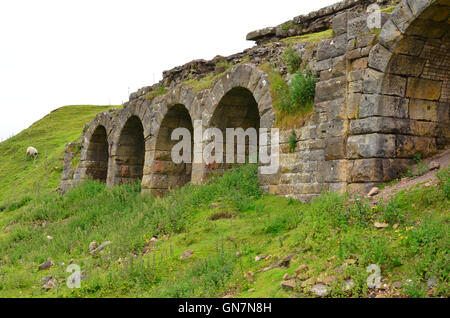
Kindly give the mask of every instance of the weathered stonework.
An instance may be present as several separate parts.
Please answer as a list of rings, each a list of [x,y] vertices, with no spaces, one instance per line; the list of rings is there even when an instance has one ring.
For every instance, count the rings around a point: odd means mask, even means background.
[[[172,129],[181,127],[194,131],[194,121],[198,120],[202,128],[271,128],[275,126],[276,112],[272,106],[269,75],[258,67],[269,60],[285,75],[286,69],[281,57],[286,47],[279,39],[332,26],[335,37],[314,44],[298,43],[293,48],[302,54],[302,65],[308,66],[319,79],[316,85],[314,113],[298,128],[280,131],[280,169],[275,175],[260,175],[260,186],[268,193],[286,196],[305,201],[312,199],[324,191],[366,192],[375,185],[391,180],[407,170],[415,155],[429,156],[448,145],[450,140],[450,39],[448,23],[450,3],[442,0],[402,0],[391,14],[380,13],[381,29],[372,29],[367,23],[369,14],[365,10],[371,3],[384,1],[347,0],[304,17],[297,17],[293,21],[304,21],[304,29],[295,31],[280,27],[255,32],[247,37],[260,43],[275,42],[269,45],[259,45],[229,57],[217,57],[212,61],[195,61],[166,72],[162,81],[153,87],[146,87],[132,94],[122,110],[99,114],[89,125],[82,137],[80,163],[75,172],[65,163],[62,185],[63,189],[90,177],[104,181],[109,185],[142,180],[142,192],[160,195],[171,189],[189,183],[200,184],[206,181],[211,172],[227,169],[228,165],[208,165],[201,163],[175,165],[171,160],[170,151],[175,142],[170,140]],[[230,70],[215,79],[209,88],[197,91],[182,82],[188,79],[197,79],[217,72],[216,65],[219,60],[235,64]],[[147,94],[158,87],[167,87],[168,93],[149,100]],[[293,131],[296,139],[295,150],[291,152],[290,140]],[[206,144],[193,146],[193,151],[201,152]],[[66,152],[67,161],[71,161],[70,152]]]

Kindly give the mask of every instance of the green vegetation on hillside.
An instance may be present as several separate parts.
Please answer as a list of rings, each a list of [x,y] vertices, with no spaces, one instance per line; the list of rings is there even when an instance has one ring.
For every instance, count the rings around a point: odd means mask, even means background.
[[[95,182],[88,182],[70,191],[63,197],[56,194],[43,195],[18,210],[0,214],[0,256],[0,296],[57,297],[218,297],[226,295],[237,297],[309,297],[312,285],[318,280],[332,279],[330,297],[366,297],[370,292],[367,286],[367,267],[372,264],[380,265],[385,282],[391,286],[400,281],[398,292],[402,297],[450,296],[449,285],[448,197],[449,171],[444,169],[440,174],[442,182],[439,187],[418,187],[408,192],[402,191],[390,201],[373,208],[363,199],[352,201],[343,195],[326,193],[308,205],[291,199],[262,195],[258,186],[256,166],[250,165],[229,171],[222,177],[216,177],[203,186],[188,186],[174,191],[165,198],[155,198],[140,194],[140,185],[126,185],[109,188]],[[70,261],[80,266],[84,277],[80,289],[69,289],[64,281],[71,274],[66,272]],[[280,286],[285,274],[291,275],[302,264],[304,282],[290,292]],[[88,248],[92,240],[101,243],[110,240],[112,244],[96,255],[88,254]],[[49,275],[58,280],[58,287],[47,291],[43,290],[41,279]],[[280,267],[262,271],[289,255],[294,255],[288,268]],[[38,265],[50,258],[56,263],[47,271],[38,271]],[[345,279],[352,279],[356,286],[345,293],[342,289]],[[390,223],[388,228],[378,229],[374,227],[374,221]],[[432,277],[437,285],[431,290],[426,284]],[[185,260],[179,257],[188,250],[192,251]],[[265,255],[257,262],[255,256]]]
[[[64,148],[66,143],[76,141],[81,135],[84,125],[92,120],[97,113],[115,108],[111,106],[67,106],[55,110],[20,133],[0,143],[0,207],[12,204],[26,200],[40,193],[44,193],[55,190],[59,185],[62,173]],[[26,158],[26,149],[30,146],[36,147],[39,152],[38,159]]]

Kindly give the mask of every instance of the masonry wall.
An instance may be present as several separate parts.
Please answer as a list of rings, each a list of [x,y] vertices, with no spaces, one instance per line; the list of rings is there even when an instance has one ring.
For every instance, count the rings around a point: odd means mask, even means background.
[[[260,175],[260,183],[265,192],[308,201],[324,191],[345,191],[367,193],[370,188],[399,176],[412,164],[415,156],[427,157],[449,144],[449,30],[448,26],[449,6],[447,1],[404,1],[399,4],[391,15],[381,13],[381,28],[369,28],[370,14],[364,10],[371,1],[345,1],[328,15],[322,15],[332,26],[334,37],[318,41],[296,43],[294,47],[302,56],[302,65],[312,70],[319,79],[316,88],[314,112],[294,129],[280,131],[280,170],[274,175]],[[90,143],[99,143],[98,126],[103,127],[108,145],[107,185],[114,185],[142,178],[143,192],[160,195],[189,181],[197,185],[205,182],[212,172],[218,172],[228,167],[204,164],[176,165],[170,162],[170,149],[173,144],[168,137],[175,127],[185,127],[192,130],[197,120],[203,130],[226,123],[232,126],[271,128],[275,125],[276,111],[273,107],[269,76],[259,66],[270,61],[289,79],[281,56],[287,46],[275,39],[275,43],[260,45],[230,57],[217,57],[212,61],[194,61],[166,73],[161,83],[151,87],[146,87],[131,95],[123,110],[99,114],[89,125],[82,138],[80,164],[73,174],[65,171],[62,184],[63,191],[72,184],[95,176],[90,173],[106,165],[89,159]],[[187,74],[192,73],[196,79],[214,72],[212,65],[219,61],[226,61],[234,64],[233,68],[214,80],[209,88],[197,91],[185,84]],[[149,92],[163,86],[168,88],[167,94],[151,99],[147,98]],[[295,152],[291,152],[289,140],[294,130],[296,140]],[[205,144],[193,145],[193,151],[202,151]],[[136,136],[143,141],[136,147]],[[132,178],[127,165],[133,167]],[[135,125],[128,125],[132,117]],[[141,127],[138,133],[132,128]]]

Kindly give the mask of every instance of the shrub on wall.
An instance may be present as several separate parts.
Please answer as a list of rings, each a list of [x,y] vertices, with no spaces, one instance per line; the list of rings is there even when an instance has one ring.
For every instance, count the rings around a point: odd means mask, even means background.
[[[287,64],[288,70],[289,73],[292,74],[296,73],[300,68],[302,60],[300,54],[297,53],[292,47],[288,47],[285,52],[283,56],[283,61]]]
[[[317,82],[317,78],[308,70],[304,72],[297,72],[295,76],[293,77],[289,86],[290,94],[293,110],[310,109],[314,101],[315,93],[315,86]]]
[[[280,104],[281,111],[287,114],[305,113],[311,111],[314,100],[315,92],[315,86],[318,79],[312,75],[310,71],[306,71],[304,72],[298,71],[292,79],[287,88],[288,89],[283,89],[280,93],[282,100]]]

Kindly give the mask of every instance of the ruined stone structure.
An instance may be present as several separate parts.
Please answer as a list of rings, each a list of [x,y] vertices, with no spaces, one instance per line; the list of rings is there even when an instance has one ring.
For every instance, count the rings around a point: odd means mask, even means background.
[[[229,57],[217,57],[212,61],[197,60],[164,73],[163,81],[151,87],[146,87],[132,94],[123,109],[99,114],[87,127],[82,135],[80,165],[72,171],[70,161],[73,155],[69,144],[66,150],[66,163],[61,187],[63,191],[72,184],[88,178],[98,179],[112,185],[141,179],[143,192],[160,194],[190,182],[201,185],[213,170],[227,167],[212,167],[205,164],[173,164],[169,154],[174,143],[170,138],[173,128],[184,127],[193,132],[194,120],[201,120],[203,128],[214,127],[270,128],[275,126],[277,112],[273,106],[270,76],[259,66],[270,61],[289,80],[281,57],[287,46],[283,39],[333,28],[332,36],[319,41],[297,41],[293,48],[302,55],[302,65],[311,69],[318,77],[313,114],[301,125],[294,129],[297,143],[294,152],[290,151],[289,141],[293,128],[280,131],[280,169],[276,175],[260,175],[260,184],[267,193],[287,196],[306,201],[325,191],[346,191],[367,193],[369,188],[397,177],[413,163],[413,157],[418,154],[426,158],[449,144],[450,67],[449,0],[401,0],[391,14],[380,13],[381,28],[374,28],[367,8],[371,4],[392,1],[358,0],[346,0],[308,15],[298,17],[277,27],[251,32],[247,38],[258,42],[255,47]],[[220,76],[213,77],[211,86],[197,91],[185,81],[220,73],[215,65],[223,60],[235,65]],[[148,95],[163,86],[169,91],[151,99]]]

